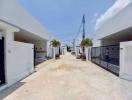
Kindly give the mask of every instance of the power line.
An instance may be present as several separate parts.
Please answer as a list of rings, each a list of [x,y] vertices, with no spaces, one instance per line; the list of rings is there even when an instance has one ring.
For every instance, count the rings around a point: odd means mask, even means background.
[[[78,30],[75,36],[71,41],[71,39],[63,41],[61,42],[68,42],[72,41],[73,47],[74,49],[75,43],[75,42],[77,38],[81,32],[81,28],[83,28],[83,38],[85,38],[85,15],[83,15],[83,18],[81,22]]]
[[[61,41],[62,42],[66,42],[73,41],[73,39],[69,39]]]
[[[81,29],[83,24],[81,20],[81,23],[79,27],[79,30],[78,30],[76,35],[74,39],[76,39],[80,33]]]
[[[82,39],[85,39],[85,15],[84,13],[82,20],[78,31],[74,39],[73,40],[73,52],[75,48],[75,43],[78,36],[81,32],[80,33],[82,27],[83,29]],[[83,50],[84,52],[84,47]]]

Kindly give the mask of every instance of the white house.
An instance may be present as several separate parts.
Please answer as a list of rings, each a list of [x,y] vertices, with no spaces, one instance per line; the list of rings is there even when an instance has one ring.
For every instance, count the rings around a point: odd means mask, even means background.
[[[114,15],[109,18],[109,19],[104,21],[96,31],[96,35],[97,35],[94,40],[94,45],[93,52],[92,52],[94,56],[93,62],[94,62],[97,64],[102,65],[100,64],[104,65],[105,63],[100,61],[100,63],[98,59],[94,59],[100,56],[101,60],[106,59],[107,59],[108,62],[111,63],[110,66],[107,66],[109,70],[109,67],[113,66],[113,67],[113,68],[118,66],[119,68],[118,71],[120,77],[125,79],[130,80],[132,81],[132,20],[131,22],[132,16],[132,3],[130,3],[120,11]],[[101,46],[101,50],[100,48],[97,48]],[[113,65],[118,65],[116,66]],[[101,56],[100,54],[101,52]],[[105,61],[107,60],[103,60]]]
[[[8,87],[18,81],[27,76],[33,72],[34,72],[34,56],[36,56],[36,58],[42,57],[46,54],[47,50],[47,43],[49,39],[50,35],[50,33],[40,24],[28,13],[20,6],[16,0],[0,0],[0,90],[4,89],[4,88]]]

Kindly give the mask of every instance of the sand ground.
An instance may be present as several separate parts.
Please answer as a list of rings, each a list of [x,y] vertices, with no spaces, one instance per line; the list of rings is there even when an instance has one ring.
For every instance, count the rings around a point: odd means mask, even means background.
[[[17,83],[3,91],[0,92],[0,100],[132,100],[132,82],[127,81],[123,80],[116,76],[108,72],[94,64],[90,62],[83,61],[75,59],[76,58],[68,53],[67,54],[61,57],[61,59],[57,60],[50,60],[43,63],[37,66],[37,72],[36,72],[23,80]]]

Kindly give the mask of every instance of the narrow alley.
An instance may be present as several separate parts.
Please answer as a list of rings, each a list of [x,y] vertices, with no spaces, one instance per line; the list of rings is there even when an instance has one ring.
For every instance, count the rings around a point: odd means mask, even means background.
[[[81,60],[75,58],[75,56],[74,56],[69,53],[65,54],[67,55],[61,56],[61,58],[57,60],[53,60],[45,62],[37,66],[37,71],[28,77],[12,86],[8,88],[0,93],[0,100],[132,100],[132,83],[128,81],[123,80],[112,74],[94,64],[90,62],[81,61]]]

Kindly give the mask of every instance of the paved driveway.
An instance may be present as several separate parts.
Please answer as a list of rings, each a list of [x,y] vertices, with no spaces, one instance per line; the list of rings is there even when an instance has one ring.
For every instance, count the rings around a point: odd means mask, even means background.
[[[20,82],[5,90],[0,93],[0,100],[50,100],[132,100],[132,82],[127,81],[120,79],[114,75],[91,63],[92,62],[87,62],[75,59],[75,57],[69,54],[69,53],[64,56],[62,56],[60,60],[46,62],[38,66],[37,72],[28,77]]]

